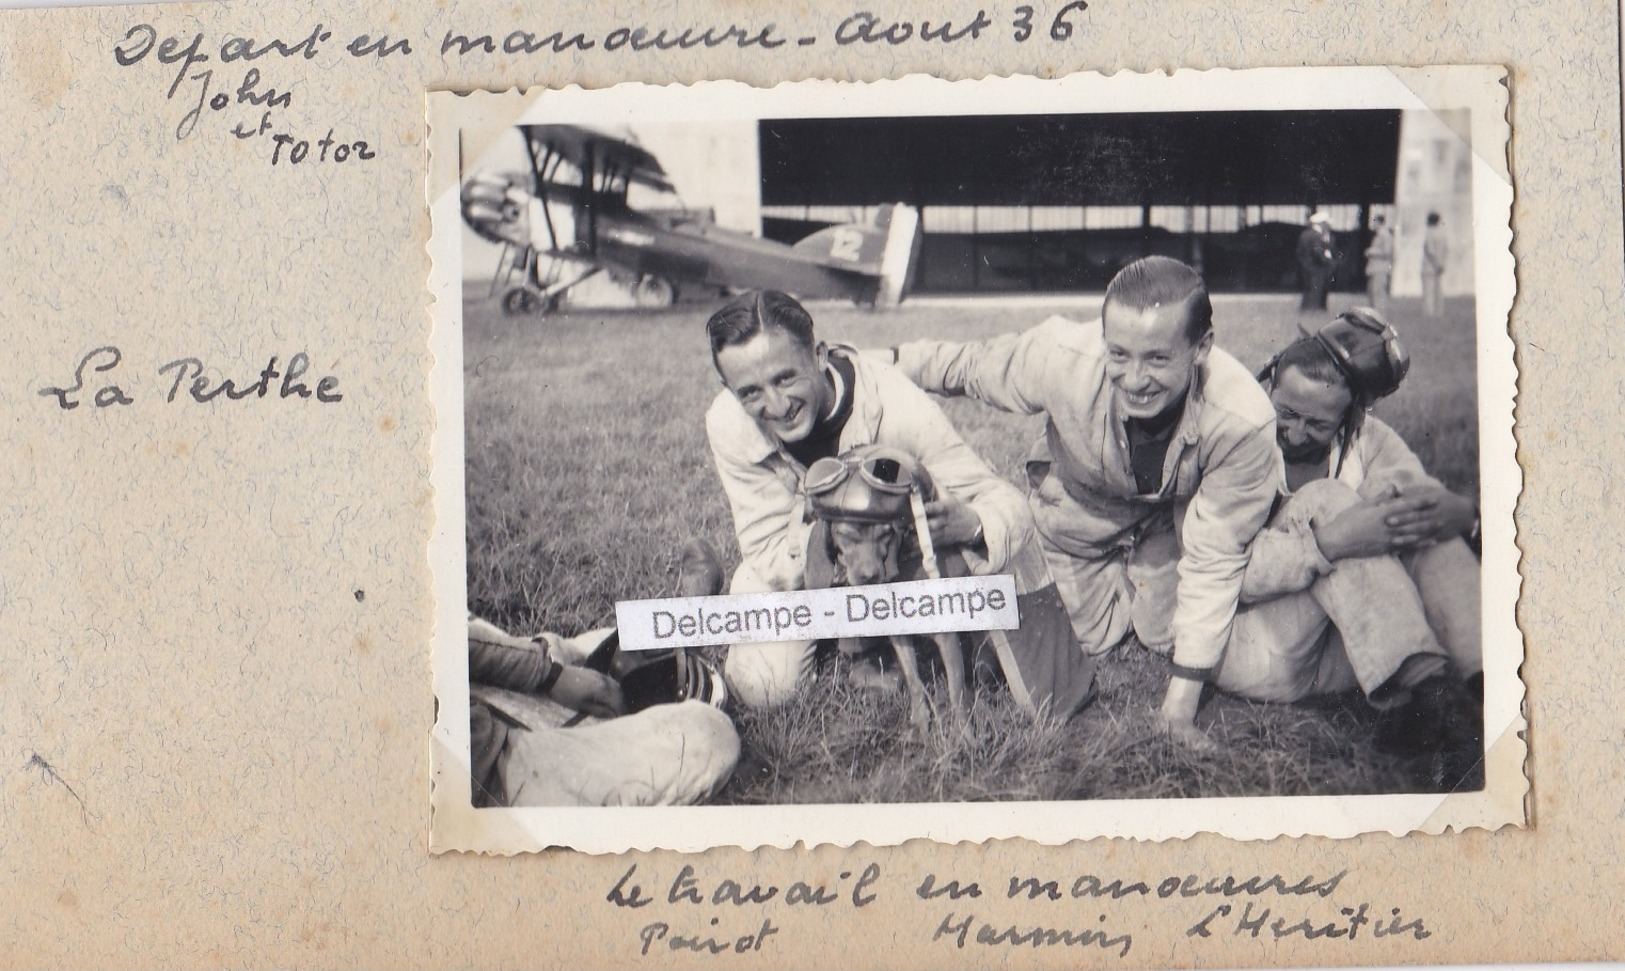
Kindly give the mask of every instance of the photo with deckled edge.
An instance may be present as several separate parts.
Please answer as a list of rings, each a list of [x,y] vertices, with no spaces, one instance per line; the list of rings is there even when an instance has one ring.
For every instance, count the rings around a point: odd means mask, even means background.
[[[433,848],[509,852],[560,845],[601,853],[630,848],[1024,837],[1047,843],[1104,835],[1162,839],[1208,830],[1239,838],[1423,831],[1522,823],[1524,792],[1511,509],[1520,485],[1511,442],[1512,361],[1505,328],[1512,290],[1504,92],[1497,69],[1319,69],[1126,77],[785,85],[768,92],[729,83],[513,95],[430,96],[436,371],[436,698]],[[706,404],[724,388],[699,332],[713,312],[743,291],[802,293],[821,340],[857,347],[858,363],[910,344],[918,380],[922,340],[977,341],[1059,316],[1077,327],[1099,318],[1101,291],[1123,265],[1149,254],[1197,266],[1212,295],[1215,343],[1252,371],[1294,336],[1334,324],[1392,320],[1412,370],[1388,404],[1398,407],[1426,373],[1440,386],[1364,430],[1402,428],[1419,414],[1442,424],[1405,439],[1457,494],[1473,493],[1482,563],[1484,789],[1450,794],[1364,790],[1398,758],[1343,751],[1385,727],[1371,697],[1269,703],[1208,691],[1196,723],[1221,751],[1188,753],[1154,729],[1161,680],[1186,667],[1145,650],[1137,617],[1124,644],[1092,656],[1092,690],[1069,723],[1030,701],[1046,686],[1012,649],[968,650],[969,710],[945,700],[940,677],[924,720],[914,719],[890,658],[813,657],[782,704],[730,697],[727,653],[706,651],[651,680],[679,685],[684,701],[644,711],[711,709],[695,722],[652,730],[733,766],[695,782],[654,757],[641,795],[620,788],[597,802],[702,797],[707,804],[677,808],[473,808],[470,712],[493,708],[508,740],[595,725],[570,711],[554,729],[532,692],[470,683],[472,640],[548,657],[524,676],[545,680],[587,661],[612,638],[598,627],[617,599],[673,595],[715,570],[693,569],[696,537],[737,586],[740,548],[706,440]],[[1044,498],[1027,448],[1043,418],[1016,425],[986,404],[933,398],[976,453],[1021,492]],[[809,249],[865,256],[870,234],[908,252],[902,286],[875,260],[871,272],[796,276]],[[1296,795],[1251,791],[1243,768],[1307,738],[1309,755],[1268,769],[1299,773]],[[1309,232],[1329,227],[1335,265],[1318,288],[1300,258]],[[1392,224],[1387,287],[1372,287],[1373,216]],[[1112,707],[1113,742],[1089,752],[1089,714]],[[804,754],[822,745],[850,766],[844,780]],[[1443,269],[1429,280],[1429,249],[1445,251]],[[698,239],[706,267],[680,265]],[[878,667],[877,685],[857,686],[861,666]],[[1477,411],[1449,412],[1464,393]]]

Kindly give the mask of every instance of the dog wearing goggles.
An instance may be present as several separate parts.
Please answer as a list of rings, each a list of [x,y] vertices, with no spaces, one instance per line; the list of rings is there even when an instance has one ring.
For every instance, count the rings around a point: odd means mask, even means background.
[[[922,505],[935,497],[927,472],[910,456],[894,448],[872,445],[857,447],[836,458],[823,458],[808,468],[805,484],[809,517],[815,520],[807,556],[807,588],[855,586],[968,574],[963,557],[951,549],[939,556],[931,545]],[[931,712],[915,639],[926,636],[934,643],[947,679],[950,703],[957,716],[965,712],[965,657],[957,632],[945,632],[928,635],[895,634],[888,637],[907,686],[911,722],[921,731],[929,726]],[[854,655],[865,649],[861,639],[843,639],[837,644],[843,654]]]

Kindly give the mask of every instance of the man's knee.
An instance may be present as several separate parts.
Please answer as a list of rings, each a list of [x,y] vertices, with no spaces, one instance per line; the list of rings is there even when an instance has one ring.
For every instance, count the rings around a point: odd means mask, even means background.
[[[747,564],[741,563],[734,572],[727,589],[730,595],[775,592],[772,584],[760,576]]]
[[[681,738],[684,757],[691,760],[696,771],[705,776],[725,780],[737,762],[740,751],[740,740],[731,718],[716,708],[698,700],[688,700],[674,704],[654,706],[639,715],[651,715],[660,722],[650,727],[651,733],[662,732]]]
[[[765,644],[741,644],[730,647],[724,666],[724,672],[732,696],[745,706],[758,709],[779,707],[791,700],[809,678],[812,665],[813,644],[804,642],[784,642]]]
[[[796,642],[735,644],[728,649],[724,670],[731,696],[744,706],[757,709],[778,707],[788,702],[802,686],[810,672],[813,649],[812,642]],[[729,594],[769,593],[775,588],[745,564],[741,564],[733,575],[729,587]]]
[[[1291,521],[1308,521],[1312,519],[1322,519],[1334,516],[1361,502],[1361,498],[1356,491],[1341,482],[1327,478],[1313,481],[1305,484],[1296,490],[1281,513]]]

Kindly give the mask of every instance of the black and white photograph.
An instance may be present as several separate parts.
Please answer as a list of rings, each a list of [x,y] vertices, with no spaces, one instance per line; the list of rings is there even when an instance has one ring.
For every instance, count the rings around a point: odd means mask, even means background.
[[[430,97],[431,157],[455,184],[432,190],[436,441],[435,840],[444,849],[589,849],[1025,837],[1351,835],[1521,823],[1522,755],[1513,506],[1521,485],[1512,440],[1510,188],[1485,161],[1507,138],[1491,71],[1441,69],[1419,87],[1382,68],[1290,70],[748,87],[734,83]],[[1019,623],[1010,629],[749,640],[729,629],[697,647],[633,650],[615,624],[619,602],[755,595],[994,575],[1012,578]]]

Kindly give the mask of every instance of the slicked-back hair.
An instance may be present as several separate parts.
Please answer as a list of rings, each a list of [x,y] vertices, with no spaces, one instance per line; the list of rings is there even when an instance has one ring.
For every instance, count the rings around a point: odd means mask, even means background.
[[[767,329],[779,330],[789,335],[798,344],[809,349],[815,346],[812,318],[795,298],[777,290],[748,291],[733,298],[710,317],[706,326],[714,363],[719,352],[725,348],[746,343]]]
[[[1212,308],[1205,282],[1193,268],[1182,262],[1166,256],[1148,256],[1127,265],[1112,278],[1106,290],[1104,305],[1118,304],[1138,312],[1166,306],[1180,305],[1186,325],[1185,334],[1190,343],[1196,343],[1212,330]]]

